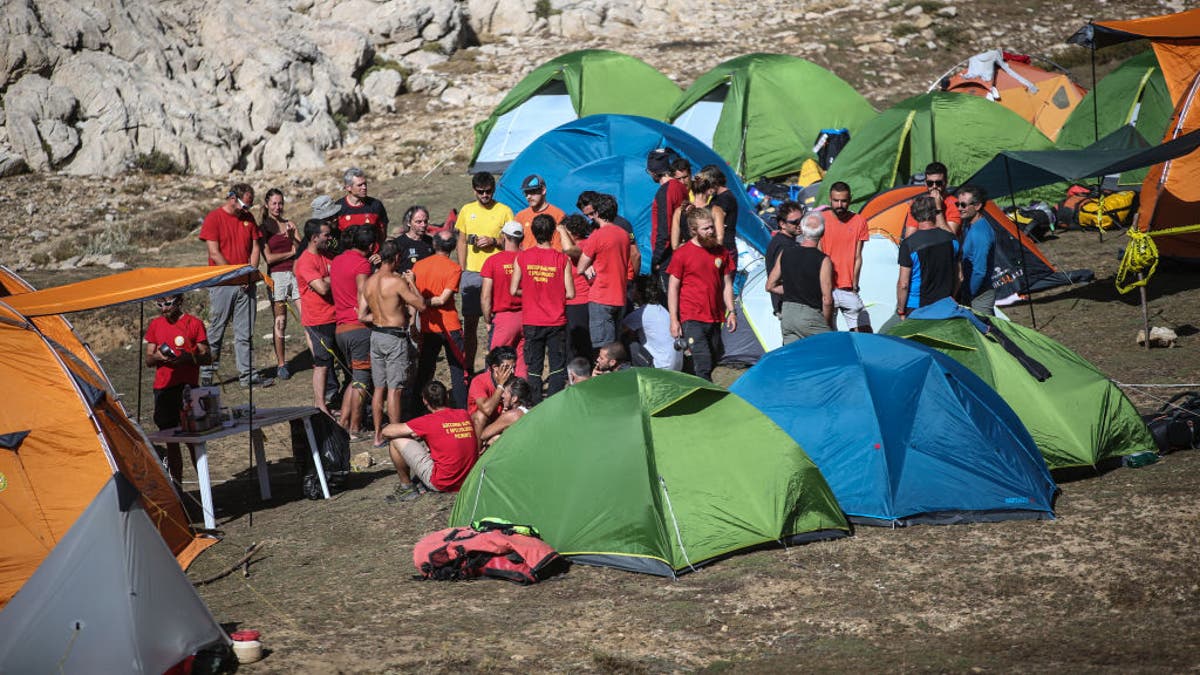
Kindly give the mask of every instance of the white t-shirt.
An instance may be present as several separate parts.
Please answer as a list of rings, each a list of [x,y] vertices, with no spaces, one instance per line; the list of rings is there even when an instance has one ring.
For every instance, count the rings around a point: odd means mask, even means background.
[[[634,310],[623,320],[622,325],[637,334],[639,342],[643,343],[653,358],[655,367],[677,371],[682,370],[683,360],[683,353],[674,349],[674,341],[670,332],[670,316],[668,310],[660,305],[645,305]]]

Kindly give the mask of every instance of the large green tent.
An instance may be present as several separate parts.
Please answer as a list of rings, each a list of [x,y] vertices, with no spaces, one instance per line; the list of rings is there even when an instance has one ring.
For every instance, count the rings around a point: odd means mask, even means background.
[[[1002,319],[992,320],[993,329],[1013,344],[1025,355],[1043,366],[1051,374],[1041,381],[992,334],[984,335],[965,317],[937,320],[910,319],[894,326],[888,333],[918,341],[957,360],[993,387],[1013,409],[1029,431],[1051,469],[1094,466],[1118,457],[1156,449],[1154,442],[1137,410],[1121,390],[1093,365],[1065,346],[1035,331]]]
[[[936,159],[946,165],[949,171],[948,181],[953,185],[972,175],[999,152],[1006,150],[1053,150],[1054,144],[1035,127],[1016,113],[983,98],[943,92],[933,92],[907,99],[880,114],[859,131],[837,157],[824,179],[823,197],[827,197],[828,186],[837,181],[844,181],[850,185],[857,206],[877,193],[908,182],[912,175],[923,172],[927,164]]]
[[[877,114],[869,102],[849,84],[829,71],[805,59],[777,54],[753,53],[723,62],[698,78],[676,102],[668,117],[672,122],[708,144],[731,165],[740,176],[751,180],[797,172],[805,160],[813,157],[812,149],[823,129],[847,128],[852,136]]]
[[[502,171],[530,143],[543,133],[573,120],[595,114],[621,114],[642,116],[664,121],[681,90],[674,82],[651,66],[634,57],[610,50],[590,49],[566,53],[542,64],[527,75],[504,97],[488,118],[475,125],[475,142],[470,162],[473,171]]]
[[[1122,126],[1132,124],[1146,140],[1156,142],[1163,138],[1174,108],[1171,96],[1153,50],[1149,50],[1128,59],[1100,81],[1084,98],[1064,124],[1057,140],[1058,146],[1063,149],[1080,149],[1092,145],[1097,139],[1096,110],[1099,112],[1098,137],[1104,138]],[[1147,173],[1145,168],[1123,172],[1120,176],[1119,185],[1140,185]]]
[[[464,482],[450,518],[451,526],[463,526],[486,516],[535,525],[547,543],[574,561],[672,577],[730,553],[757,546],[841,537],[850,528],[819,470],[790,436],[743,399],[696,377],[668,371],[639,368],[593,378],[545,400],[509,429],[480,459]]]

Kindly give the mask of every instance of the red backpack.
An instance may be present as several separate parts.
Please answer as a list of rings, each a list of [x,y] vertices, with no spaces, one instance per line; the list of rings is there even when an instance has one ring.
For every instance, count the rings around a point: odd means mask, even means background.
[[[413,561],[422,579],[447,580],[475,579],[482,576],[507,580],[526,585],[546,579],[560,572],[566,562],[554,549],[538,538],[499,530],[479,531],[469,528],[462,527],[445,529],[426,535],[414,546]]]

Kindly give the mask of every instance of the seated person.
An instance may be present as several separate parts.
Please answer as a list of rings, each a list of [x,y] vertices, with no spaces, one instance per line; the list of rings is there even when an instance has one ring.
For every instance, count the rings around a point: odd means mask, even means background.
[[[600,347],[592,375],[594,377],[607,373],[625,370],[631,367],[628,351],[621,342],[614,341]]]
[[[531,385],[525,379],[513,377],[501,388],[501,411],[497,418],[486,427],[480,435],[481,442],[485,448],[495,442],[506,429],[526,414],[533,405]]]
[[[501,388],[512,378],[515,371],[517,355],[513,346],[501,345],[491,350],[485,358],[485,370],[477,375],[471,380],[468,393],[467,410],[471,417],[477,435],[500,414]]]
[[[390,503],[410,501],[419,497],[421,486],[440,492],[457,491],[478,457],[479,443],[469,415],[464,409],[450,408],[449,393],[444,383],[434,380],[425,385],[421,392],[422,400],[430,413],[403,423],[392,423],[385,426],[382,435],[389,440],[389,452],[400,481],[393,493],[385,499]]]
[[[593,366],[585,357],[579,356],[569,361],[567,366],[568,386],[573,386],[579,383],[590,379],[592,375]]]
[[[683,352],[677,349],[670,331],[670,315],[663,303],[663,294],[660,283],[650,277],[641,277],[634,286],[634,301],[637,306],[622,322],[622,327],[630,336],[630,351],[634,354],[633,365],[680,371],[683,366]]]

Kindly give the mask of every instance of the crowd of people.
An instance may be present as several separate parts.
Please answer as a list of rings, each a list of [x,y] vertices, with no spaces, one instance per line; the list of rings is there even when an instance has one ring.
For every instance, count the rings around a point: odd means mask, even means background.
[[[659,186],[652,201],[647,263],[614,195],[582,191],[571,214],[547,201],[547,182],[539,175],[526,176],[520,184],[528,206],[517,213],[495,199],[496,178],[485,171],[471,176],[475,198],[442,227],[431,228],[429,208],[413,204],[394,228],[383,202],[369,195],[367,176],[355,167],[344,172],[342,197],[317,196],[302,227],[285,216],[285,195],[271,188],[257,219],[252,213],[256,191],[244,182],[232,185],[223,204],[206,215],[200,233],[211,265],[265,265],[271,277],[275,379],[292,378],[285,341],[289,313],[297,314],[312,359],[312,405],[339,421],[354,441],[371,439],[377,448],[388,448],[400,480],[390,500],[407,501],[427,490],[455,490],[480,454],[541,399],[587,379],[634,366],[684,370],[709,380],[723,353],[723,334],[737,329],[733,285],[737,264],[737,201],[720,166],[707,166],[694,173],[687,160],[663,148],[647,156],[647,174]],[[869,237],[865,219],[850,210],[851,188],[841,182],[831,185],[828,206],[810,210],[791,200],[776,208],[778,228],[766,248],[767,289],[773,296],[785,343],[833,329],[835,312],[841,312],[851,330],[870,331],[872,323],[859,293],[863,244]],[[896,322],[922,306],[950,296],[982,313],[993,313],[989,277],[994,239],[980,212],[987,194],[972,185],[947,194],[945,167],[935,162],[925,172],[926,193],[914,199],[900,246]],[[161,314],[146,329],[145,361],[155,369],[155,422],[161,429],[178,425],[183,387],[215,382],[226,329],[232,322],[238,382],[243,386],[270,386],[274,380],[251,368],[250,333],[256,310],[256,283],[210,288],[208,326],[184,311],[182,295],[158,301]],[[177,481],[182,463],[178,445],[164,458]],[[483,320],[484,368],[475,371]],[[439,362],[445,360],[449,382],[433,379]]]

